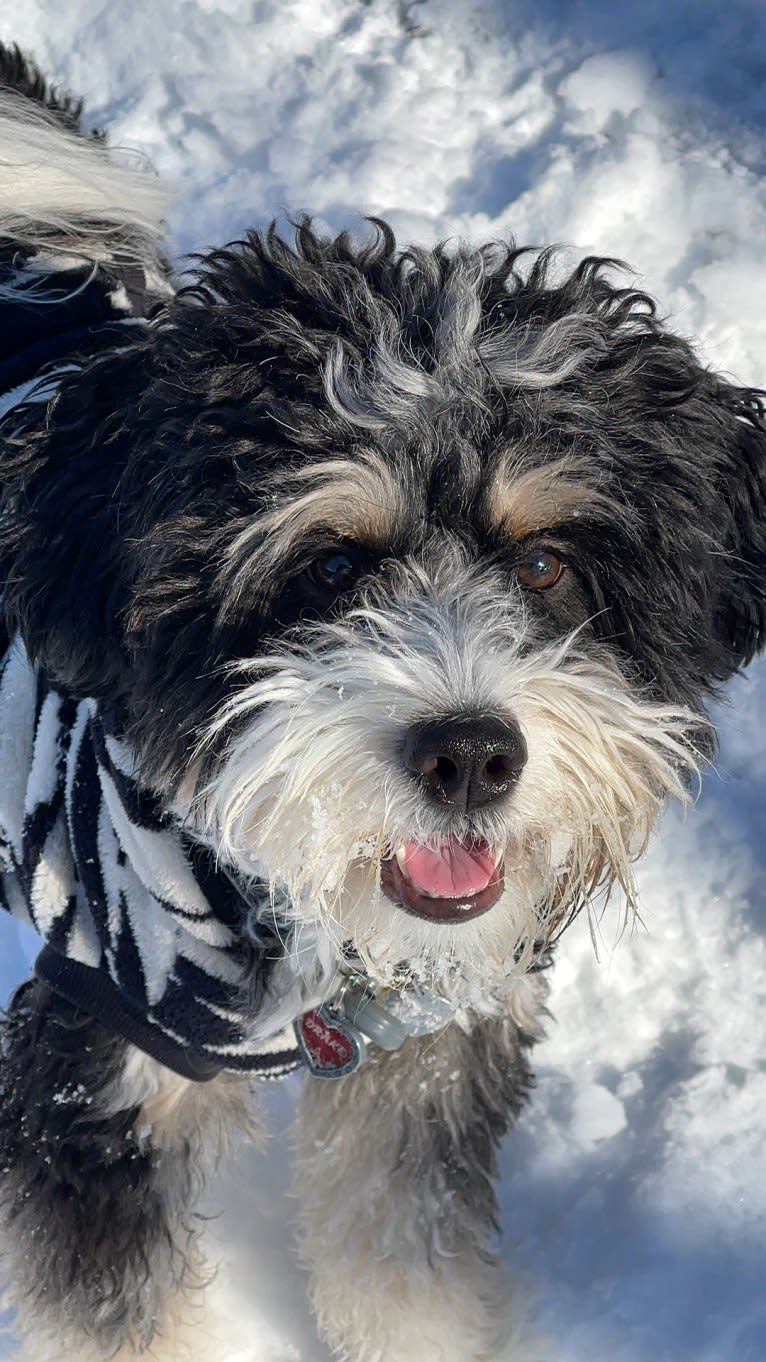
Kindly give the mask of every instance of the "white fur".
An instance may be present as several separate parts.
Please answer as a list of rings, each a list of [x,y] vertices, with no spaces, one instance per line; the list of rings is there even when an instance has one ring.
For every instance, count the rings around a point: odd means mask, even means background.
[[[209,1173],[243,1135],[251,1140],[260,1138],[260,1133],[247,1100],[251,1085],[247,1076],[224,1072],[207,1083],[196,1083],[177,1074],[134,1046],[128,1045],[121,1077],[106,1098],[104,1105],[108,1114],[136,1107],[140,1110],[136,1132],[139,1144],[161,1149],[173,1149],[191,1141],[207,1165],[205,1173]]]
[[[106,1359],[102,1350],[77,1331],[70,1331],[58,1318],[49,1322],[37,1318],[32,1323],[31,1331],[22,1341],[18,1362],[221,1362],[225,1355],[222,1351],[222,1341],[217,1329],[210,1320],[204,1293],[188,1292],[169,1301],[161,1333],[157,1335],[148,1349],[136,1349],[128,1345]]]
[[[121,257],[154,270],[163,229],[162,219],[172,196],[140,158],[106,148],[102,143],[67,132],[50,112],[8,91],[0,91],[0,234],[40,252],[37,262],[19,271],[18,279],[3,290],[3,297],[22,290],[28,298],[37,278],[59,269],[108,259],[118,247]],[[160,284],[157,274],[152,273],[153,282]]]
[[[537,391],[559,385],[576,372],[596,362],[606,350],[603,325],[590,313],[573,313],[548,324],[544,329],[526,324],[516,327],[503,325],[481,335],[482,297],[488,275],[496,266],[493,248],[472,249],[464,245],[456,253],[455,268],[441,293],[439,315],[434,329],[434,371],[426,371],[403,346],[396,311],[377,305],[375,346],[371,357],[362,364],[353,358],[340,340],[334,343],[324,366],[324,388],[330,407],[351,425],[372,431],[383,431],[393,423],[413,424],[449,400],[456,378],[464,392],[480,388],[488,372],[500,386]],[[429,257],[420,256],[416,266],[424,276],[434,267]]]
[[[311,1274],[311,1295],[319,1328],[339,1362],[528,1362],[542,1362],[544,1351],[525,1324],[529,1301],[519,1284],[512,1285],[494,1254],[490,1227],[458,1201],[431,1144],[435,1122],[470,1119],[471,1070],[463,1064],[452,1073],[457,1058],[453,1040],[446,1033],[423,1043],[414,1042],[417,1053],[379,1056],[344,1085],[306,1079],[300,1110],[296,1183],[302,1202],[299,1223],[299,1248]],[[520,980],[510,1010],[536,1035],[545,987],[540,978]]]
[[[258,874],[286,893],[279,910],[340,944],[350,937],[372,977],[388,983],[403,959],[414,975],[467,1007],[486,1011],[528,965],[536,942],[551,936],[568,911],[589,898],[597,881],[616,881],[632,897],[631,861],[641,852],[666,797],[686,798],[686,778],[697,764],[686,739],[694,717],[680,709],[656,704],[633,691],[611,662],[587,656],[575,636],[546,647],[534,647],[519,602],[507,602],[489,578],[461,575],[453,565],[442,586],[413,576],[392,601],[359,609],[340,623],[318,626],[301,644],[259,660],[243,671],[243,687],[215,721],[212,738],[236,721],[236,735],[189,815],[220,852],[244,874]],[[427,801],[400,761],[404,735],[414,721],[464,710],[515,715],[525,735],[530,756],[512,799],[462,820]],[[505,850],[506,892],[490,913],[453,926],[414,918],[390,902],[380,890],[380,859],[408,839],[427,842],[452,832],[479,834]]]

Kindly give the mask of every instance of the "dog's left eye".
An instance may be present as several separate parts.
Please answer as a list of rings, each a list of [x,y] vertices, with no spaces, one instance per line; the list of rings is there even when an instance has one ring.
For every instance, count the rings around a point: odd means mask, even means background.
[[[360,574],[362,566],[359,556],[346,549],[337,549],[316,558],[308,568],[307,575],[312,582],[326,591],[341,593],[349,588]]]
[[[516,570],[517,579],[522,586],[532,590],[544,590],[550,588],[558,582],[566,568],[560,558],[550,550],[542,549],[535,549],[526,556],[518,566]]]

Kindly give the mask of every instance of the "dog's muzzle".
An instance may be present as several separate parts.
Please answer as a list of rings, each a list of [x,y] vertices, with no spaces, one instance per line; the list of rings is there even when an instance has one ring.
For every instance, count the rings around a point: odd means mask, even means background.
[[[429,801],[464,815],[503,801],[514,787],[528,758],[524,736],[516,721],[489,714],[451,716],[413,724],[406,734],[402,761]],[[502,894],[504,883],[503,851],[480,838],[452,836],[439,838],[432,846],[407,841],[381,863],[381,885],[389,898],[415,916],[445,923],[456,923],[477,917],[493,906]]]

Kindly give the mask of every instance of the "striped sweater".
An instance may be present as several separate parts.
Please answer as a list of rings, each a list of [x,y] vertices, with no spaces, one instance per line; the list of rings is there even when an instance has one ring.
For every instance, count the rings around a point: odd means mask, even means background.
[[[51,988],[166,1065],[189,1078],[206,1080],[223,1068],[252,1071],[260,1076],[277,1077],[300,1064],[292,1034],[252,1039],[271,973],[280,955],[278,931],[260,925],[256,936],[245,931],[250,905],[204,847],[192,842],[137,779],[130,753],[121,740],[108,732],[93,700],[76,701],[56,691],[31,664],[18,637],[8,646],[0,671],[0,901],[15,917],[32,925],[45,940],[35,971]]]

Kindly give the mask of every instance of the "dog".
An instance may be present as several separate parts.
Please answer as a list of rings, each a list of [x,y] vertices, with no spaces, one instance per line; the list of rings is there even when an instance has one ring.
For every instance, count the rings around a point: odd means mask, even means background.
[[[766,625],[766,424],[763,394],[711,373],[613,260],[588,258],[569,270],[556,252],[502,244],[399,248],[388,225],[374,220],[364,240],[326,236],[300,218],[290,239],[273,227],[206,255],[181,287],[162,248],[163,189],[148,169],[126,164],[16,48],[0,51],[1,307],[3,656],[0,684],[0,845],[3,905],[44,937],[35,975],[14,993],[4,1024],[0,1117],[4,1275],[29,1361],[201,1357],[194,1330],[207,1278],[193,1208],[209,1171],[238,1138],[257,1135],[256,1081],[305,1070],[297,1139],[298,1233],[320,1331],[343,1362],[474,1362],[534,1355],[511,1341],[514,1308],[495,1255],[495,1149],[528,1097],[531,1047],[543,1031],[548,969],[557,941],[578,912],[600,913],[612,889],[634,911],[633,869],[668,799],[688,800],[715,747],[707,704],[763,644]]]

